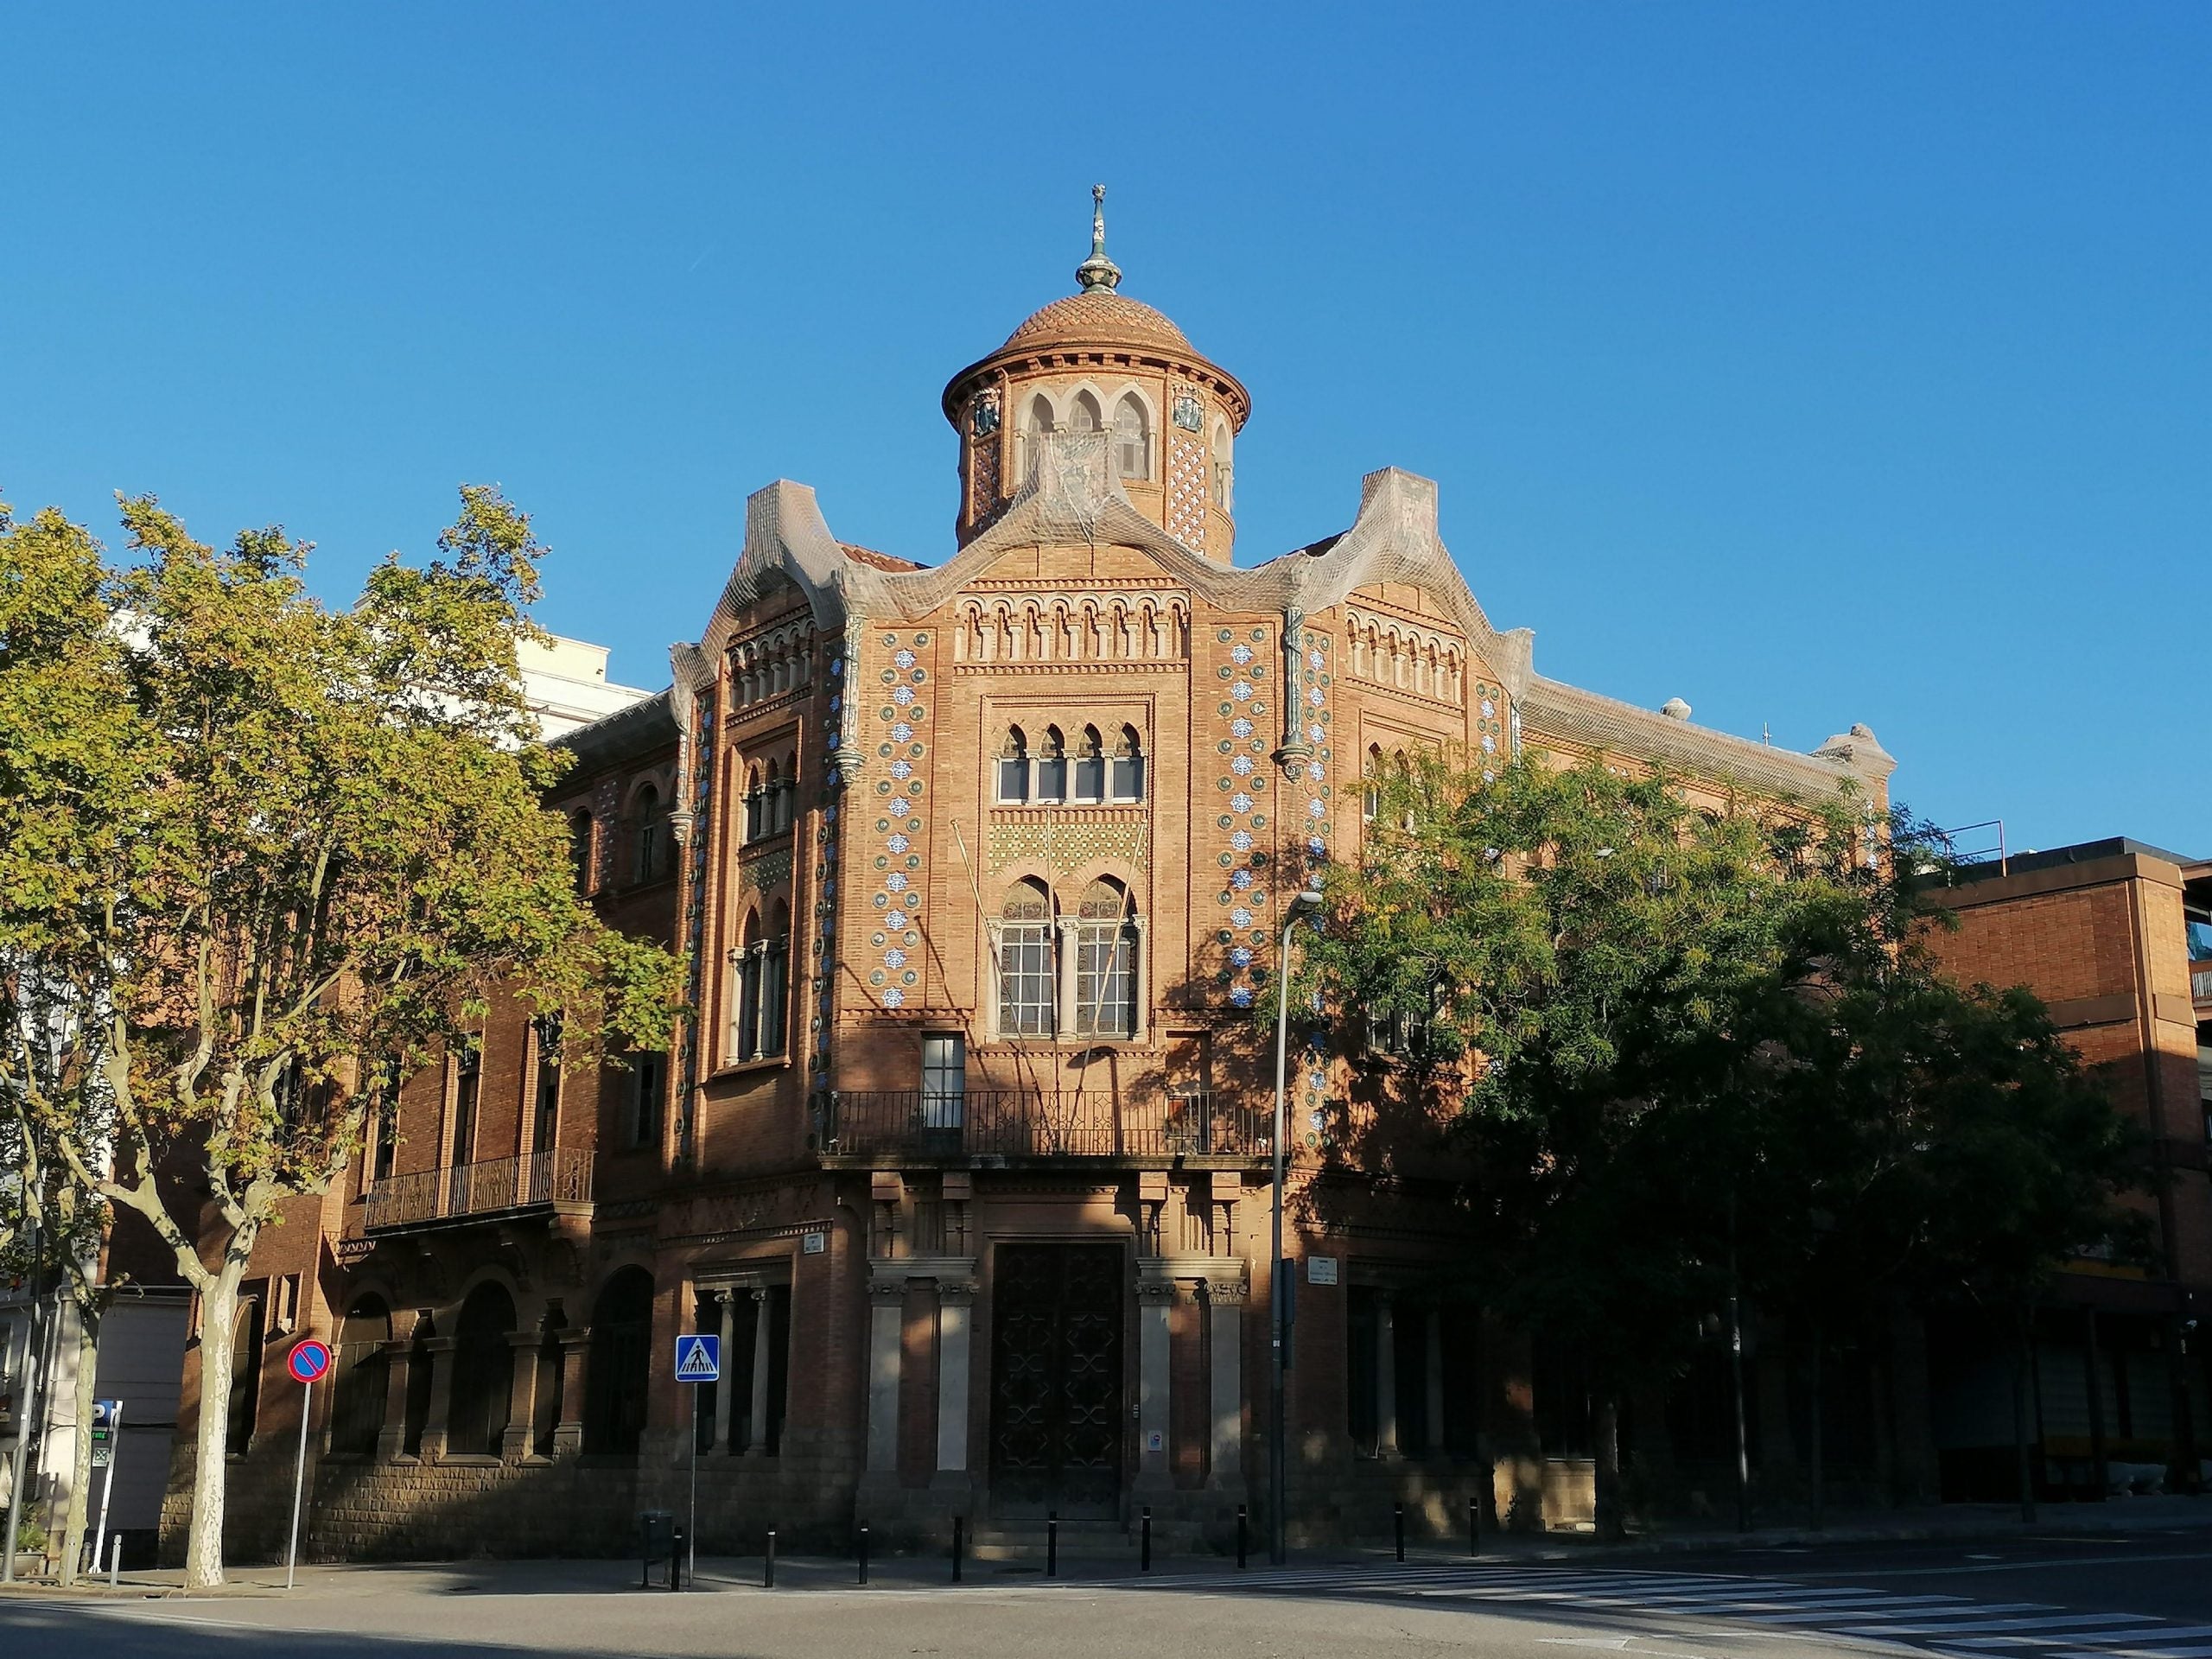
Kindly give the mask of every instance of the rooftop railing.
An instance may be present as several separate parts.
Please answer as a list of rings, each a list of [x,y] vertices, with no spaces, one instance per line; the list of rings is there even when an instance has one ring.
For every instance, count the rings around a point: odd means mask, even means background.
[[[393,1176],[376,1182],[366,1193],[365,1226],[368,1230],[592,1200],[594,1154],[588,1149],[550,1148],[531,1154],[481,1161]]]
[[[823,1147],[826,1156],[861,1159],[1169,1160],[1191,1157],[1255,1160],[1269,1154],[1273,1104],[1238,1105],[1198,1093],[1008,1090],[842,1091],[833,1096]]]

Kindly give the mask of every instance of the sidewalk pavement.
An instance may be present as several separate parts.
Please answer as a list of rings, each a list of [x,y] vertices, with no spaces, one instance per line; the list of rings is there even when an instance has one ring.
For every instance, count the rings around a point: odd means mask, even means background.
[[[1579,1533],[1484,1534],[1479,1555],[1470,1557],[1463,1543],[1408,1542],[1407,1561],[1428,1566],[1475,1562],[1590,1563],[1663,1553],[1752,1551],[1868,1542],[2062,1537],[2081,1534],[2212,1529],[2212,1498],[2160,1497],[2039,1506],[2035,1523],[2023,1523],[2015,1505],[1963,1505],[1844,1515],[1820,1531],[1802,1525],[1737,1530],[1708,1525],[1649,1530],[1615,1544]],[[477,1560],[423,1563],[302,1564],[296,1594],[321,1599],[399,1594],[565,1595],[632,1593],[667,1595],[664,1568],[656,1567],[652,1588],[640,1588],[640,1564],[632,1560]],[[180,1568],[124,1573],[114,1592],[105,1574],[66,1592],[48,1579],[0,1588],[0,1594],[140,1598],[186,1596]],[[870,1587],[911,1590],[950,1586],[950,1550],[873,1556]],[[857,1588],[857,1565],[852,1557],[779,1556],[775,1581],[778,1591]],[[1101,1554],[1063,1548],[1056,1581],[1095,1583],[1141,1579],[1134,1547]],[[701,1592],[757,1592],[762,1588],[763,1560],[754,1556],[701,1556],[693,1587]],[[965,1560],[962,1583],[983,1586],[1046,1582],[1041,1529],[1035,1549],[1017,1560]],[[1369,1567],[1393,1560],[1394,1548],[1386,1543],[1293,1551],[1291,1570]],[[285,1568],[279,1563],[233,1566],[224,1587],[194,1596],[285,1596]],[[1156,1550],[1153,1579],[1233,1573],[1234,1556]],[[1247,1569],[1257,1579],[1272,1571],[1256,1549]]]

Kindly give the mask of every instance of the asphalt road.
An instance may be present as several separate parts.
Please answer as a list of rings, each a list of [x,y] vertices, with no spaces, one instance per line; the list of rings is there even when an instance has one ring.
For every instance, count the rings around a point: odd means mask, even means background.
[[[1952,1542],[1680,1553],[1562,1561],[1376,1561],[1240,1574],[1208,1567],[1139,1580],[1049,1584],[979,1567],[963,1586],[912,1581],[924,1564],[885,1563],[877,1585],[858,1589],[832,1570],[797,1571],[773,1593],[754,1587],[750,1564],[732,1563],[696,1593],[636,1591],[633,1568],[599,1562],[314,1570],[290,1597],[249,1584],[213,1599],[21,1597],[0,1601],[0,1656],[13,1659],[405,1659],[427,1653],[494,1659],[502,1653],[758,1659],[874,1659],[874,1656],[974,1656],[976,1659],[1103,1659],[1175,1652],[1206,1659],[1483,1654],[1485,1659],[1577,1659],[1599,1650],[1637,1659],[1808,1659],[1812,1653],[1942,1655],[1945,1659],[2212,1659],[2212,1535],[2202,1531],[2049,1537],[2008,1543]]]

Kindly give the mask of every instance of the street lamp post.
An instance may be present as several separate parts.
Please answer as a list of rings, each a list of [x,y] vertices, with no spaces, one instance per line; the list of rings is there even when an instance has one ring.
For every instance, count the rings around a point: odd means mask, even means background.
[[[1283,1229],[1285,1195],[1287,1123],[1286,1085],[1288,990],[1291,976],[1291,939],[1300,913],[1324,903],[1321,893],[1309,889],[1295,893],[1287,906],[1278,963],[1279,1001],[1273,1135],[1270,1300],[1271,1307],[1269,1510],[1270,1562],[1280,1567],[1287,1562],[1286,1470],[1287,1455],[1286,1395],[1286,1350],[1288,1289],[1284,1273]]]

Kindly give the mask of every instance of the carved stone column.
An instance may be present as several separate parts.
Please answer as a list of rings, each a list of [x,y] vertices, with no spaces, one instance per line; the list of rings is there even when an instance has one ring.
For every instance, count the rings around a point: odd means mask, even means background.
[[[755,1287],[751,1293],[754,1309],[753,1346],[746,1456],[756,1459],[766,1457],[770,1408],[771,1338],[771,1294],[767,1288]]]
[[[1285,612],[1281,644],[1283,681],[1281,695],[1282,742],[1277,754],[1278,761],[1302,760],[1313,751],[1305,734],[1306,711],[1304,645],[1301,638],[1305,624],[1304,612],[1294,604]]]
[[[508,1414],[501,1439],[500,1457],[512,1463],[530,1456],[533,1446],[537,1376],[537,1352],[542,1337],[535,1329],[510,1332],[507,1338],[511,1351],[511,1378]]]
[[[382,1423],[378,1437],[375,1455],[378,1462],[391,1462],[403,1455],[413,1333],[419,1316],[410,1309],[393,1313],[393,1338],[384,1344],[388,1363],[386,1394]]]
[[[714,1451],[727,1453],[731,1450],[731,1427],[733,1416],[734,1357],[734,1293],[727,1287],[713,1293],[719,1313],[720,1351],[722,1357],[722,1375],[716,1386],[711,1447]]]
[[[870,1326],[865,1478],[896,1484],[903,1308],[906,1288],[904,1278],[876,1279],[870,1285]]]
[[[841,783],[849,787],[857,777],[862,764],[859,739],[859,700],[863,694],[859,690],[861,648],[865,629],[865,620],[849,613],[844,628],[840,671],[835,676],[836,695],[840,698],[838,728],[839,741],[832,758]]]
[[[560,1417],[554,1428],[553,1453],[556,1460],[579,1455],[583,1441],[583,1418],[590,1340],[588,1326],[563,1331],[560,1336],[562,1376]]]
[[[1178,1291],[1173,1280],[1146,1280],[1138,1284],[1140,1354],[1139,1376],[1140,1452],[1136,1485],[1142,1490],[1164,1490],[1171,1484],[1169,1448],[1171,1370],[1170,1357],[1170,1315]]]
[[[939,1319],[937,1450],[934,1488],[963,1492],[969,1487],[969,1455],[971,1313],[977,1286],[973,1281],[942,1280],[938,1281]]]
[[[448,1433],[455,1343],[453,1338],[433,1338],[423,1344],[433,1370],[427,1420],[419,1450],[423,1462],[436,1462],[445,1455]]]
[[[1242,1484],[1243,1394],[1242,1377],[1243,1315],[1246,1295],[1243,1286],[1214,1283],[1208,1286],[1210,1330],[1209,1370],[1211,1434],[1209,1483],[1218,1487]]]
[[[1376,1367],[1377,1404],[1377,1456],[1384,1459],[1394,1459],[1401,1456],[1397,1416],[1395,1332],[1395,1312],[1390,1294],[1379,1291],[1376,1297]]]
[[[1080,1012],[1077,998],[1078,918],[1062,916],[1057,925],[1056,981],[1056,1007],[1053,1028],[1057,1033],[1073,1035],[1078,1028]]]

